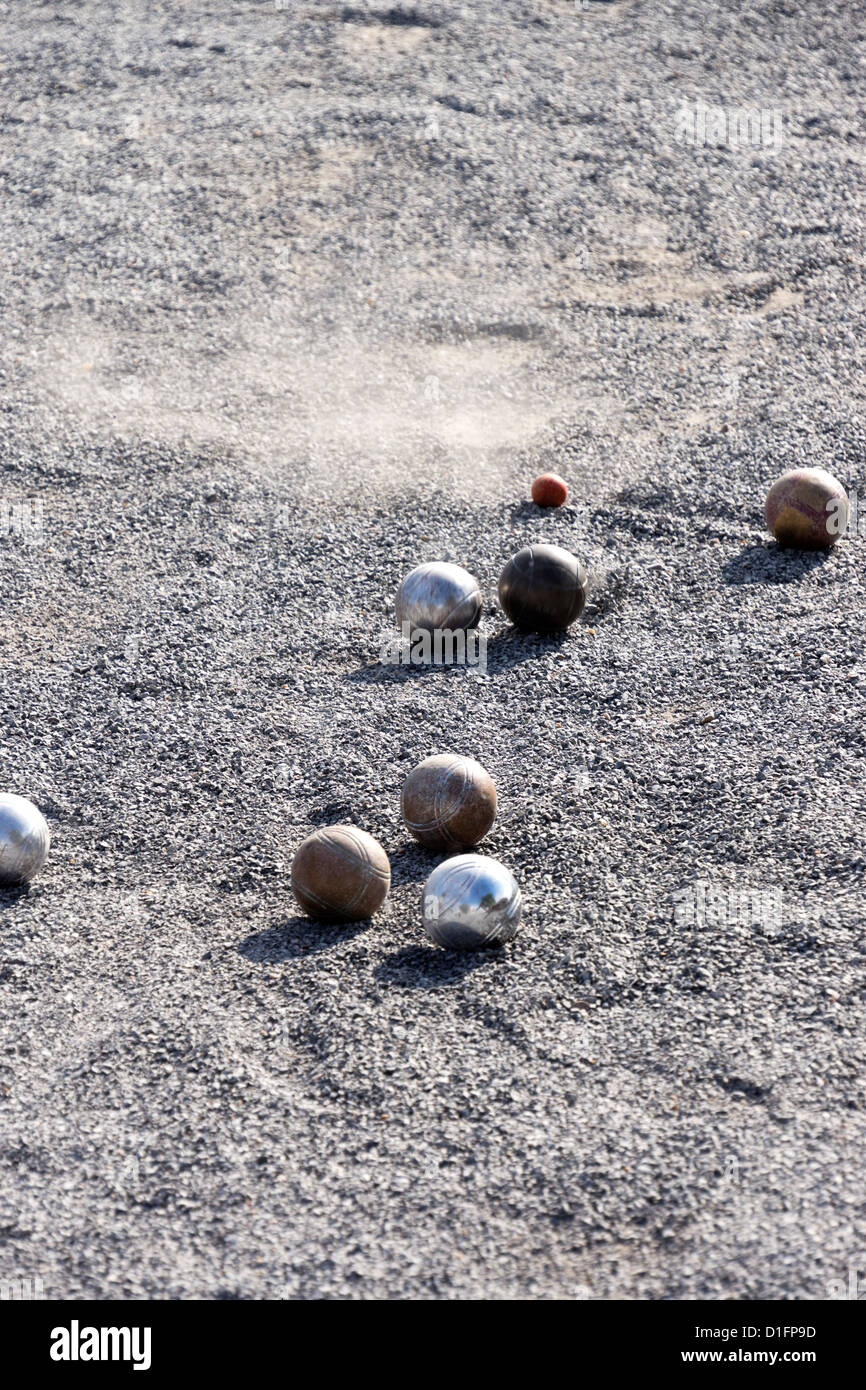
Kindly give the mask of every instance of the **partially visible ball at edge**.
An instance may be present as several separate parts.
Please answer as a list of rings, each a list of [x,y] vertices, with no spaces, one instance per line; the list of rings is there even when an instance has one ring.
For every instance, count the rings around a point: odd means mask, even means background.
[[[50,833],[48,825],[38,808],[28,799],[13,793],[0,794],[0,886],[9,887],[32,880],[44,866],[50,846]]]

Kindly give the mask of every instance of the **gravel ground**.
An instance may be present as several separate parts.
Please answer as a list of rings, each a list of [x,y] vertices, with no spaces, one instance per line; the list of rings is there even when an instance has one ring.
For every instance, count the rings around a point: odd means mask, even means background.
[[[864,1265],[864,583],[862,538],[849,535],[827,559],[779,551],[763,532],[762,498],[776,474],[802,461],[829,468],[853,491],[863,477],[863,41],[850,4],[421,0],[413,10],[385,3],[2,4],[2,497],[2,786],[35,799],[53,829],[50,864],[30,891],[2,895],[0,1279],[42,1279],[46,1298],[820,1299]],[[501,816],[484,847],[518,874],[527,901],[523,933],[506,949],[461,957],[424,944],[419,889],[438,858],[409,841],[398,820],[401,779],[426,754],[454,750],[479,758],[498,782]],[[466,565],[483,583],[488,668],[421,669],[378,662],[399,579],[417,562],[441,558]],[[312,827],[349,820],[376,834],[392,858],[394,890],[373,924],[321,928],[297,916],[289,890],[291,854]],[[518,638],[496,606],[496,576],[512,552],[536,539],[573,549],[591,570],[591,605],[567,637]],[[695,103],[767,112],[759,146],[678,141]],[[544,467],[568,476],[572,501],[552,515],[523,499]]]

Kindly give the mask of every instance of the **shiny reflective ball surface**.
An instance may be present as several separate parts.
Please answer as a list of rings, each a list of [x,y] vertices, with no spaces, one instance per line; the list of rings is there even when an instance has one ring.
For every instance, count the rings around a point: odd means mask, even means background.
[[[518,885],[509,870],[496,860],[478,854],[466,854],[447,859],[435,869],[424,886],[422,904],[423,923],[427,937],[435,944],[448,949],[469,950],[510,941],[517,934],[522,914],[522,898]]]
[[[389,860],[382,846],[370,835],[354,826],[336,825],[316,830],[302,842],[295,854],[291,871],[292,890],[305,914],[324,922],[347,922],[370,918],[384,902],[390,888],[391,876]]]
[[[459,565],[445,562],[430,562],[417,567],[404,578],[398,590],[396,600],[396,616],[398,628],[408,621],[411,630],[429,631],[467,629],[476,626],[480,618],[482,605],[481,593],[476,579]]]
[[[496,817],[497,795],[493,781],[484,767],[474,759],[456,754],[439,754],[425,759],[413,769],[404,783],[401,796],[401,811],[405,825],[417,841],[432,849],[445,850],[474,845],[488,833]]]
[[[44,865],[50,845],[50,832],[46,821],[36,806],[26,798],[13,794],[1,794],[0,799],[0,885],[9,886],[32,879]]]
[[[580,616],[586,601],[588,586],[586,571],[578,559],[568,551],[552,545],[538,544],[525,547],[510,559],[500,577],[498,590],[500,603],[511,622],[519,628],[542,633],[564,630]]]

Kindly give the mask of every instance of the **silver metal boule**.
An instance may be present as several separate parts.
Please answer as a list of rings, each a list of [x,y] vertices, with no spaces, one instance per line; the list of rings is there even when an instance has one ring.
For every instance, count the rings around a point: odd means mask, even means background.
[[[451,949],[474,949],[488,944],[508,942],[517,934],[522,914],[522,896],[512,873],[495,859],[476,854],[464,854],[447,859],[432,872],[424,886],[422,904],[423,921],[426,934],[433,943]]]
[[[46,821],[35,805],[25,798],[14,794],[0,794],[0,885],[7,887],[33,878],[43,867],[50,844],[50,832]]]
[[[396,596],[396,616],[398,628],[408,621],[412,631],[427,631],[468,629],[477,625],[481,615],[482,599],[478,583],[470,573],[456,564],[444,562],[429,562],[415,568],[402,581]]]

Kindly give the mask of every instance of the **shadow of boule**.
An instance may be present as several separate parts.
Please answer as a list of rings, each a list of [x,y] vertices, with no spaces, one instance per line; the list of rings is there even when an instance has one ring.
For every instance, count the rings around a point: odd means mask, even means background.
[[[814,570],[827,562],[830,554],[828,550],[799,550],[782,547],[775,542],[750,544],[723,565],[722,574],[725,583],[732,585],[748,584],[767,585],[795,583]]]
[[[324,923],[302,916],[296,916],[280,924],[251,934],[238,945],[238,953],[255,964],[275,964],[303,958],[327,950],[352,939],[371,925],[370,919],[351,922]]]
[[[425,945],[407,946],[390,955],[373,970],[374,977],[383,985],[395,985],[410,989],[435,989],[460,983],[469,973],[503,962],[506,954],[503,945],[491,944],[474,951],[445,950],[441,948]]]
[[[0,910],[11,908],[22,899],[30,895],[31,891],[31,884],[25,880],[11,885],[0,887]]]

